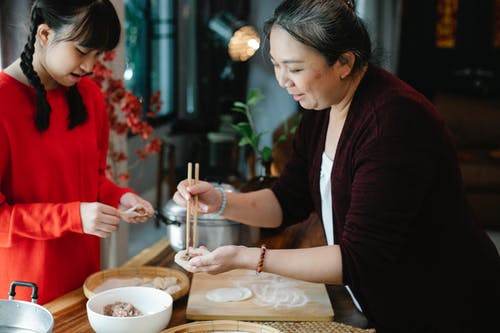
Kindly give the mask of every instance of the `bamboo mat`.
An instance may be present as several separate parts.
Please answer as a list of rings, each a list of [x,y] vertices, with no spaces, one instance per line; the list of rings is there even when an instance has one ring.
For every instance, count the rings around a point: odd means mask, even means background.
[[[318,321],[304,322],[258,322],[267,326],[278,329],[283,333],[350,333],[376,333],[375,329],[363,329],[335,322],[322,322]]]

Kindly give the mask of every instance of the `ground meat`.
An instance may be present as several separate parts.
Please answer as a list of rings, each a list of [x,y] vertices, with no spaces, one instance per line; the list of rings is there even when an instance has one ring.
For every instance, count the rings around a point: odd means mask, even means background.
[[[131,317],[138,316],[142,315],[142,313],[130,303],[123,302],[119,302],[119,301],[112,304],[109,304],[104,307],[104,312],[103,310],[104,315],[116,317]]]
[[[188,261],[193,258],[199,256],[204,255],[201,253],[186,252],[186,254],[184,254],[183,259],[187,261]]]

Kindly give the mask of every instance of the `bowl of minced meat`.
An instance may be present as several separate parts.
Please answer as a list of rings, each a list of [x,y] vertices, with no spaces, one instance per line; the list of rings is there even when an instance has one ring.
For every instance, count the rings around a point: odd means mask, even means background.
[[[88,300],[86,306],[88,319],[93,330],[97,333],[156,333],[166,328],[170,320],[172,312],[173,300],[170,294],[156,288],[137,286],[116,288],[101,292],[96,294]]]

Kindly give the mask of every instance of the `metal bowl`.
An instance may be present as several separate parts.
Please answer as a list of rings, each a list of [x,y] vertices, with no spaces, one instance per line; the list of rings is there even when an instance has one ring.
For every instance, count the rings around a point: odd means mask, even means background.
[[[9,296],[9,300],[0,300],[0,332],[8,332],[12,333],[19,332],[51,333],[53,329],[54,321],[52,314],[45,308],[35,303],[37,302],[38,296],[38,288],[35,283],[19,281],[13,281],[10,287]],[[16,286],[30,287],[33,291],[32,296],[32,302],[18,300],[14,300]]]

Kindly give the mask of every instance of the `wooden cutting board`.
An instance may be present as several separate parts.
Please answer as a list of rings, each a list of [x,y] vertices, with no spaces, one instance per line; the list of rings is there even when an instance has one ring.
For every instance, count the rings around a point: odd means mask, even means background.
[[[273,274],[265,273],[258,275],[252,270],[235,270],[215,275],[211,275],[203,273],[197,273],[193,275],[186,311],[186,318],[190,320],[237,320],[260,321],[332,321],[334,316],[333,310],[324,284],[311,283],[282,277]],[[250,289],[253,294],[251,298],[243,301],[220,303],[211,301],[206,298],[206,293],[211,290],[219,288],[232,288],[235,287],[245,287]]]

